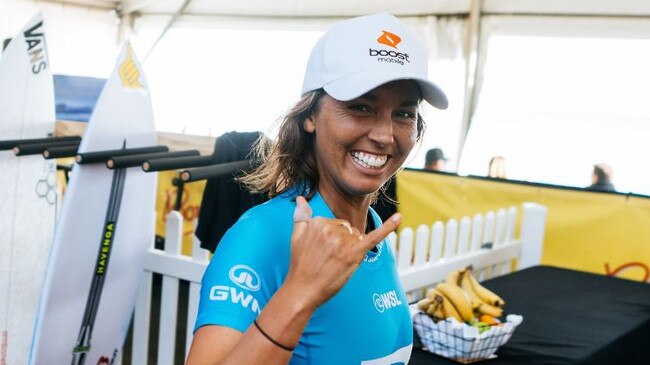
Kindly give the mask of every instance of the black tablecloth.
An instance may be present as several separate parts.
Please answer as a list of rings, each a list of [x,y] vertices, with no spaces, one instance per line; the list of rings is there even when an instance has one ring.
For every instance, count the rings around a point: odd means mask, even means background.
[[[530,365],[539,364],[650,364],[650,284],[547,266],[538,266],[486,281],[484,285],[502,296],[506,302],[506,313],[522,314],[524,318],[523,322],[516,330],[511,340],[497,351],[498,358],[484,361],[485,365],[520,364]],[[419,341],[416,337],[410,365],[458,364],[450,360],[418,349]]]

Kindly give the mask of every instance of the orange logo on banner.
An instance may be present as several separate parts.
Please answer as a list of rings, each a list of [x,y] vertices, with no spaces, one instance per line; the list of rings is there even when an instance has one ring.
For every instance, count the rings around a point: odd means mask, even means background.
[[[401,42],[401,38],[397,35],[387,31],[383,30],[382,31],[382,35],[377,39],[378,43],[380,43],[397,49],[397,45]]]
[[[638,280],[642,282],[648,282],[650,278],[650,268],[645,264],[641,262],[629,262],[624,264],[623,264],[614,269],[610,269],[609,263],[605,263],[605,274],[609,276],[620,277],[620,274],[626,271],[637,269],[636,273],[642,275]]]

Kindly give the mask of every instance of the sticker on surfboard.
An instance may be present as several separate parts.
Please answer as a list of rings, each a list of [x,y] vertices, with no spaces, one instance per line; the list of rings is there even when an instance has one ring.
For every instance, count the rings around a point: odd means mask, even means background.
[[[0,164],[2,175],[0,184],[0,365],[24,365],[27,360],[46,266],[52,240],[58,196],[55,181],[55,161],[45,160],[39,155],[16,157],[11,150],[0,150]],[[0,58],[0,140],[44,139],[53,133],[55,120],[53,81],[48,53],[44,21],[38,13],[12,39]]]
[[[29,364],[113,364],[122,348],[134,306],[143,266],[144,255],[153,235],[153,208],[155,204],[156,177],[137,168],[108,170],[103,163],[75,164],[57,224],[35,331]],[[111,150],[130,149],[155,145],[156,140],[152,109],[146,82],[140,66],[129,44],[125,44],[113,72],[106,82],[79,148],[80,154]]]

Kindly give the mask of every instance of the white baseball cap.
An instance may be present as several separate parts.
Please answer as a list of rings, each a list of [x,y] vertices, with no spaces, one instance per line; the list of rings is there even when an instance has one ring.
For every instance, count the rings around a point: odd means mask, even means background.
[[[425,100],[438,109],[446,109],[448,105],[447,97],[441,89],[428,79],[428,67],[426,51],[415,33],[397,18],[387,13],[380,13],[337,22],[318,40],[309,57],[302,88],[302,94],[322,88],[333,98],[342,101],[354,99],[381,85],[391,81],[407,79],[417,81]]]

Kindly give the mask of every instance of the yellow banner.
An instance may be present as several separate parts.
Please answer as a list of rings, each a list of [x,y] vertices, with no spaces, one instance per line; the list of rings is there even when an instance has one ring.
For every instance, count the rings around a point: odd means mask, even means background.
[[[399,173],[397,177],[397,196],[400,203],[398,210],[404,215],[402,227],[416,227],[421,224],[429,225],[439,220],[444,222],[451,218],[459,218],[515,205],[521,214],[521,204],[525,202],[535,202],[548,207],[542,263],[551,265],[648,282],[650,274],[650,198],[642,196],[593,192],[577,189],[473,177],[466,177],[409,169]]]
[[[202,180],[183,185],[184,187],[181,204],[179,211],[182,215],[184,219],[183,226],[183,231],[182,254],[191,256],[192,242],[194,235],[194,225],[199,213],[203,192],[207,180]],[[174,207],[176,201],[177,191],[177,187],[172,184],[172,180],[179,175],[177,171],[162,171],[158,173],[158,187],[156,203],[156,235],[164,238],[165,232],[166,216]]]

